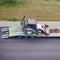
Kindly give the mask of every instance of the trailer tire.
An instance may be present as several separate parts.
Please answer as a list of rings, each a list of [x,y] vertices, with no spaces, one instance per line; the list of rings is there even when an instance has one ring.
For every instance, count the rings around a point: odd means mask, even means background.
[[[31,38],[34,38],[34,36],[31,36]]]
[[[23,36],[18,36],[18,38],[21,38]]]
[[[28,36],[24,36],[24,38],[28,38]]]

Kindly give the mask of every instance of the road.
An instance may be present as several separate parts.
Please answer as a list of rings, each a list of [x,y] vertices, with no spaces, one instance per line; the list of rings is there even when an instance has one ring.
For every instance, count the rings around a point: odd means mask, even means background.
[[[60,60],[60,38],[37,38],[31,39],[33,38],[26,38],[28,39],[21,38],[21,39],[17,37],[13,38],[3,39],[1,37],[1,27],[0,29],[0,60]]]

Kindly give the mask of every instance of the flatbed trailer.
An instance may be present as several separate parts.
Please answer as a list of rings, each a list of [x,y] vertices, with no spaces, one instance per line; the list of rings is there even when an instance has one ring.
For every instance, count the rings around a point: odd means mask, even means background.
[[[17,26],[13,27],[2,27],[2,38],[5,38],[14,37],[18,36],[19,38],[23,37],[27,38],[28,37],[34,38],[32,37],[48,37],[46,36],[39,36],[36,34],[26,34],[22,31],[22,27],[20,26]]]
[[[44,24],[46,25],[42,27],[41,25],[36,22],[36,20],[32,19],[25,20],[25,16],[23,16],[22,21],[21,21],[19,26],[7,27],[2,27],[2,38],[6,38],[18,36],[19,37],[24,36],[25,38],[29,36],[32,37],[48,37],[48,35],[50,34],[46,33],[46,27],[49,25]],[[43,33],[43,34],[42,35],[42,33]]]

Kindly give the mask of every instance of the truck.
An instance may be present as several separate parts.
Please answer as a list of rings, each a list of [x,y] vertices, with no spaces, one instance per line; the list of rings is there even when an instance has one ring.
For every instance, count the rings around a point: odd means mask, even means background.
[[[27,20],[25,16],[23,16],[20,22],[20,25],[19,26],[7,27],[2,27],[2,38],[16,37],[17,35],[20,39],[22,36],[26,38],[29,37],[33,38],[34,37],[48,37],[49,33],[49,26],[46,24],[42,24],[44,25],[39,24],[36,19],[34,19],[28,18]]]

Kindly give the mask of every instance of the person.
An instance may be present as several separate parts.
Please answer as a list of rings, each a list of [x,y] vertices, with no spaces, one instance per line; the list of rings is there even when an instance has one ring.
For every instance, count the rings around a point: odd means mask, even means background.
[[[26,26],[26,23],[25,14],[22,18],[21,23],[22,27],[22,31],[24,31]]]
[[[22,18],[21,23],[21,25],[23,25],[25,21],[25,14]]]

